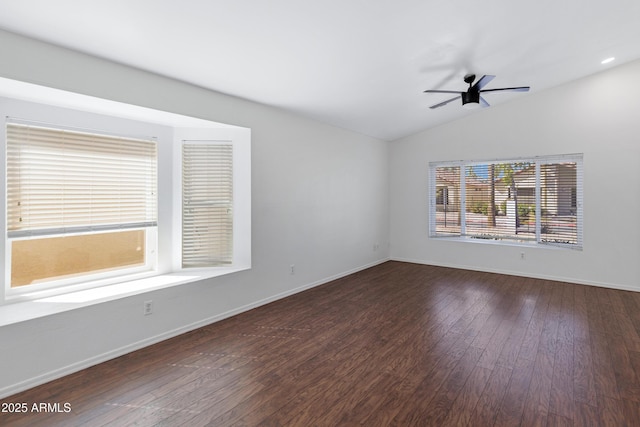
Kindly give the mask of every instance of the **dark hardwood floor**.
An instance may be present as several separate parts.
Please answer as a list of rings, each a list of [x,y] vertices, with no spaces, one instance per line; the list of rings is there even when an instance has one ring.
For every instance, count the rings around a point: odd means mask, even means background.
[[[389,262],[127,355],[8,398],[1,402],[70,403],[70,413],[0,414],[0,425],[13,426],[272,426],[640,426],[640,294],[565,283],[394,262]]]

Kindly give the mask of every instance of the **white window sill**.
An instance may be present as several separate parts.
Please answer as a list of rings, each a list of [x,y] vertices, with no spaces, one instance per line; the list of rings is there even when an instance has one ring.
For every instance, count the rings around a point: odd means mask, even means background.
[[[461,242],[478,244],[483,245],[511,246],[513,247],[540,248],[554,250],[575,250],[579,251],[583,250],[582,246],[547,243],[540,243],[533,240],[529,241],[521,241],[506,239],[482,238],[476,238],[469,236],[429,236],[429,238],[440,241]]]
[[[160,275],[109,285],[58,295],[32,299],[27,301],[7,302],[0,307],[0,327],[48,316],[89,306],[162,289],[238,272],[249,269],[251,267],[229,267],[201,270],[192,272],[184,271]]]

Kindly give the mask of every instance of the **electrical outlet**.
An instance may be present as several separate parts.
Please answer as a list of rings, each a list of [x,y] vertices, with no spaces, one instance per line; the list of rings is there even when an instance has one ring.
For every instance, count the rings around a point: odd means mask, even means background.
[[[147,301],[146,300],[143,304],[143,312],[145,316],[153,313],[153,301],[151,300]]]
[[[521,260],[524,260],[525,258],[525,253],[523,252],[521,252],[520,255]]]
[[[292,264],[290,266],[290,274],[293,275],[295,274],[295,266],[296,265]]]

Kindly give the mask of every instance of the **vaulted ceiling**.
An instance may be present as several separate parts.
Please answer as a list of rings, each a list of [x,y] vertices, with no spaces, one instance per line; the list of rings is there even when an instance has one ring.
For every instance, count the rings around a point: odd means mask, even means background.
[[[426,89],[465,90],[464,76],[468,73],[497,75],[486,88],[530,85],[530,93],[495,93],[484,96],[491,105],[498,105],[617,65],[640,58],[640,2],[636,0],[539,0],[531,3],[508,0],[321,0],[3,0],[0,4],[0,28],[229,94],[277,107],[333,125],[390,141],[472,113],[455,102],[433,111],[428,107],[452,96],[422,93]],[[615,61],[604,66],[600,61],[613,56]]]

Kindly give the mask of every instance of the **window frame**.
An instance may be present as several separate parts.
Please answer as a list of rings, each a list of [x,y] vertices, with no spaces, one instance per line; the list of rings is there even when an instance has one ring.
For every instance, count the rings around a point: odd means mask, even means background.
[[[174,188],[172,202],[172,209],[174,221],[171,240],[177,243],[172,245],[171,262],[173,271],[184,272],[190,274],[209,274],[228,269],[234,270],[250,268],[252,260],[251,253],[251,130],[246,128],[220,128],[211,133],[211,129],[181,127],[175,129],[172,153],[174,177]],[[203,267],[182,267],[182,248],[180,243],[183,239],[182,232],[182,203],[183,199],[182,186],[182,144],[186,141],[205,141],[232,145],[233,199],[233,258],[231,264]]]
[[[579,250],[583,250],[583,198],[584,194],[583,185],[583,153],[543,156],[519,158],[496,159],[481,161],[443,161],[429,162],[428,189],[428,238],[479,242],[480,243],[493,243],[505,245],[530,245],[551,246]],[[529,195],[535,197],[535,237],[525,238],[519,238],[489,234],[485,236],[467,233],[467,182],[466,177],[468,168],[494,164],[506,164],[508,163],[531,163],[534,168],[535,186],[534,193]],[[541,168],[546,164],[576,163],[576,185],[571,192],[571,198],[572,208],[575,208],[575,243],[545,241],[542,236],[541,193]],[[459,181],[457,190],[459,194],[458,209],[458,223],[459,231],[443,232],[437,230],[437,203],[439,186],[437,180],[437,168],[450,168],[454,170],[453,175],[459,175]]]
[[[7,218],[5,280],[8,296],[72,285],[83,282],[100,280],[154,270],[157,264],[157,142],[153,138],[114,134],[106,132],[57,126],[46,123],[32,122],[7,117],[5,124],[6,136],[6,211]],[[144,231],[144,243],[143,262],[133,265],[117,266],[106,269],[96,268],[67,276],[55,274],[30,284],[13,284],[13,245],[21,241],[31,241],[44,243],[48,239],[106,235],[124,231]],[[82,162],[70,161],[62,168],[53,159],[59,158],[90,161],[91,169],[102,168],[96,179],[82,179],[75,191],[77,195],[81,188],[84,198],[80,203],[86,203],[84,215],[78,223],[77,211],[78,198],[68,198],[54,189],[47,189],[46,184],[52,179],[61,179],[61,189],[68,180],[64,177],[69,170],[81,176],[84,171],[80,169]],[[128,158],[133,155],[135,159],[133,163],[134,172],[128,171],[133,178],[127,187],[143,195],[142,203],[131,205],[129,201],[121,205],[116,202],[122,195],[115,182],[123,171],[121,157],[128,160],[123,164],[131,164]],[[23,200],[40,200],[44,197],[50,198],[54,195],[60,197],[56,211],[27,203],[24,210],[11,213],[10,199],[20,205]],[[46,165],[49,175],[44,177],[35,165]],[[94,188],[109,188],[108,192],[96,192],[97,197],[90,196]],[[29,171],[37,171],[32,184],[30,176]],[[98,150],[93,149],[92,144],[99,140]],[[33,225],[30,220],[33,214],[37,219]],[[66,214],[73,211],[71,218],[71,222]],[[23,225],[22,215],[28,215]],[[72,149],[67,145],[70,140]]]

